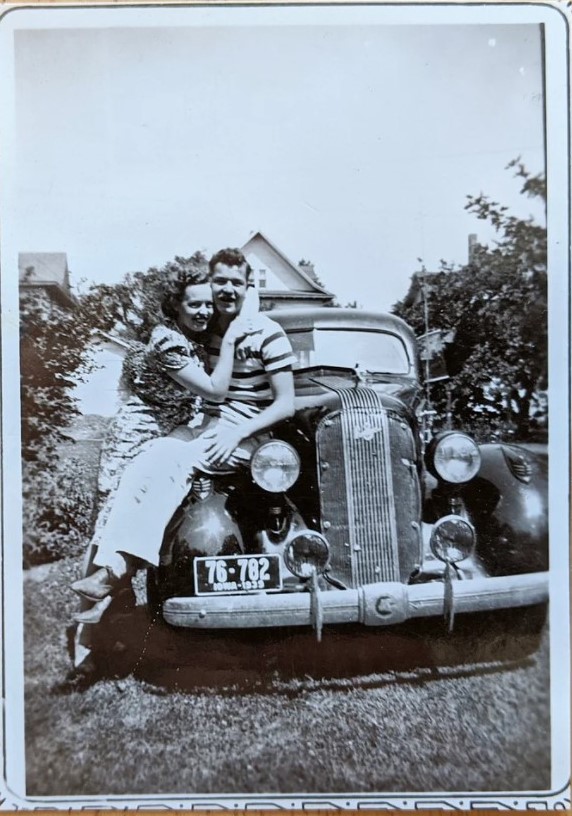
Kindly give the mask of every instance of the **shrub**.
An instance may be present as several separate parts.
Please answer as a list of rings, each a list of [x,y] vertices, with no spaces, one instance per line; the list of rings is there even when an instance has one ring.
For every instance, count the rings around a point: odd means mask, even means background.
[[[23,559],[25,568],[84,553],[92,530],[97,501],[93,466],[77,455],[59,455],[56,466],[46,467],[41,460],[24,464],[23,479]]]

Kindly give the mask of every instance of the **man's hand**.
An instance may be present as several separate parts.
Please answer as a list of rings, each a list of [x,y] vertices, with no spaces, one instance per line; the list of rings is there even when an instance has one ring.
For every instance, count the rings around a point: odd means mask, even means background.
[[[204,438],[209,441],[204,451],[208,458],[213,465],[223,465],[229,463],[235,450],[240,444],[244,438],[239,426],[233,427],[224,426],[205,433]]]

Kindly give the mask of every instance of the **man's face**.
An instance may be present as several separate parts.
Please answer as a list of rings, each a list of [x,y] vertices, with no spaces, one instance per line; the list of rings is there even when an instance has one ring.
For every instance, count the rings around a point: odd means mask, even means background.
[[[240,312],[247,288],[247,275],[246,266],[228,266],[222,263],[217,263],[211,276],[210,281],[215,309],[219,314],[234,317]]]

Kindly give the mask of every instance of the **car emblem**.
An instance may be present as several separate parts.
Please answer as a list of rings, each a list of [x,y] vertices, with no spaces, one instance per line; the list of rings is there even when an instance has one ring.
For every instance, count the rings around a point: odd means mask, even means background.
[[[356,427],[354,434],[354,440],[363,439],[366,441],[371,441],[375,434],[383,430],[383,426],[380,420],[376,422],[372,422],[371,419],[367,419],[361,426]]]
[[[388,618],[394,615],[396,604],[396,600],[390,595],[383,595],[378,598],[376,605],[376,609],[379,615],[383,618]]]

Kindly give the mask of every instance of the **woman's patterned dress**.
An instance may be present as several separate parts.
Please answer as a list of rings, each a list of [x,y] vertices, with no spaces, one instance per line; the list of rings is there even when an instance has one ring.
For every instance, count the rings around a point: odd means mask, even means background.
[[[102,446],[98,482],[98,489],[101,509],[96,524],[97,530],[106,518],[124,468],[139,452],[145,443],[158,437],[166,436],[179,426],[200,426],[202,421],[202,399],[178,384],[169,376],[169,372],[193,365],[204,371],[208,359],[204,348],[188,338],[175,325],[160,325],[155,328],[147,345],[140,343],[132,343],[123,363],[122,380],[123,388],[129,395],[111,422]]]

